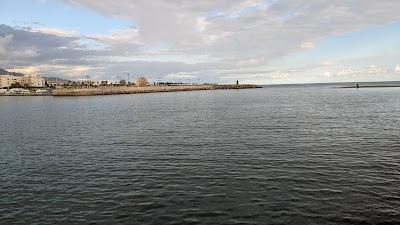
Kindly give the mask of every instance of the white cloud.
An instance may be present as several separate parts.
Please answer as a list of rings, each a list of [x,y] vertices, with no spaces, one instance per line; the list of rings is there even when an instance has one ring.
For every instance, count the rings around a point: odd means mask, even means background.
[[[400,8],[400,2],[395,0],[380,1],[366,0],[344,1],[336,1],[322,0],[318,2],[311,1],[293,0],[268,1],[262,0],[223,0],[219,1],[209,0],[195,1],[187,0],[179,1],[155,0],[150,3],[146,0],[105,0],[101,1],[87,0],[63,0],[68,3],[96,10],[102,13],[116,17],[127,19],[137,24],[137,31],[129,31],[135,33],[137,40],[146,46],[165,42],[170,48],[162,52],[166,55],[170,52],[189,55],[206,55],[220,60],[225,64],[244,66],[239,61],[245,62],[255,58],[265,58],[259,63],[264,63],[296,52],[314,48],[315,44],[309,40],[317,40],[328,36],[341,34],[347,32],[356,31],[371,25],[377,25],[399,20],[400,16],[397,9]],[[251,62],[248,66],[254,66]]]
[[[10,49],[10,47],[13,41],[14,37],[14,35],[10,34],[8,35],[3,36],[5,37],[0,36],[0,56],[5,57],[11,59],[15,59],[32,58],[38,56],[39,56],[38,50],[34,47],[32,47],[27,49],[15,50]]]
[[[325,62],[321,62],[320,65],[329,67],[330,66],[334,65],[334,63],[329,61],[323,61]]]
[[[336,76],[341,77],[364,76],[379,75],[383,75],[387,74],[388,70],[387,69],[378,67],[374,65],[370,65],[370,66],[359,68],[349,68],[343,69],[337,72]]]
[[[301,49],[311,49],[315,47],[315,45],[311,42],[303,42],[300,46]]]
[[[12,41],[14,36],[12,34],[8,34],[4,36],[5,37],[0,36],[0,45],[1,47],[5,47],[7,45]]]
[[[197,30],[201,32],[203,32],[205,29],[208,23],[209,22],[207,22],[205,17],[199,17],[197,20],[196,27],[197,25]]]
[[[193,79],[197,78],[197,74],[196,76],[195,73],[187,72],[180,72],[178,73],[168,74],[168,75],[164,77],[164,78],[168,80],[173,79],[173,80],[186,79]]]
[[[31,58],[39,56],[39,54],[35,48],[31,48],[33,49],[27,49],[23,50],[13,51],[9,53],[11,57],[18,58]]]
[[[11,43],[14,36],[10,34],[6,35],[4,37],[0,36],[0,55],[5,56],[7,56],[9,52],[8,51],[7,49],[6,49],[9,44]]]
[[[129,28],[127,29],[123,29],[115,30],[109,35],[100,34],[87,36],[89,37],[88,38],[94,39],[94,40],[112,45],[115,44],[115,45],[128,44],[140,44],[140,42],[138,36],[138,29],[134,28]]]
[[[75,31],[67,31],[60,29],[55,28],[51,28],[41,27],[43,28],[38,28],[32,29],[32,31],[37,32],[54,35],[64,37],[70,37],[79,36],[79,33]]]
[[[315,1],[293,0],[268,1],[262,0],[204,0],[200,1],[184,0],[175,1],[165,0],[101,0],[64,0],[64,2],[96,11],[107,16],[131,21],[134,27],[112,31],[108,34],[94,34],[84,38],[77,33],[54,28],[39,28],[25,31],[0,27],[0,55],[10,54],[11,58],[1,57],[1,64],[28,66],[38,64],[55,64],[62,66],[80,67],[86,65],[93,69],[90,71],[104,77],[117,70],[135,70],[156,76],[194,72],[198,77],[205,76],[201,71],[207,71],[221,77],[228,75],[224,71],[234,74],[237,69],[249,69],[247,73],[239,74],[253,79],[268,80],[290,79],[292,72],[287,72],[289,66],[274,69],[281,72],[272,72],[260,73],[250,69],[268,65],[275,62],[279,59],[315,47],[315,43],[321,39],[363,29],[375,25],[381,25],[400,20],[400,1],[394,0],[377,1],[370,0],[337,1],[325,0]],[[334,66],[340,67],[339,62],[333,59],[335,63],[329,62],[313,62],[316,67],[325,67],[315,73],[319,78],[325,71],[329,71],[331,77],[346,77],[385,73],[384,69],[376,67],[362,68],[350,65],[349,68],[330,70]],[[86,45],[89,40],[97,43],[102,47],[94,49]],[[56,67],[48,67],[47,72],[57,73]],[[18,40],[12,38],[17,34]]]
[[[278,70],[272,71],[247,70],[236,71],[234,70],[223,70],[225,71],[220,71],[221,77],[223,80],[230,81],[235,80],[239,80],[246,83],[246,82],[250,82],[252,81],[260,84],[273,83],[277,83],[290,81],[291,77],[289,71],[282,71]]]
[[[75,79],[81,78],[93,69],[87,66],[73,66],[61,65],[41,64],[43,65],[32,66],[22,67],[10,69],[8,69],[9,71],[27,74],[39,74],[44,75],[49,74],[49,71],[58,71],[56,75],[60,77],[70,78],[68,79],[77,78]]]
[[[396,65],[396,66],[394,70],[396,72],[400,72],[400,64]]]
[[[290,74],[286,72],[282,72],[278,71],[278,72],[273,73],[269,75],[270,78],[275,79],[281,80],[285,80],[289,78]]]
[[[243,66],[249,66],[261,64],[263,62],[265,62],[265,58],[261,57],[262,58],[254,58],[246,60],[240,60],[237,65],[240,67]]]

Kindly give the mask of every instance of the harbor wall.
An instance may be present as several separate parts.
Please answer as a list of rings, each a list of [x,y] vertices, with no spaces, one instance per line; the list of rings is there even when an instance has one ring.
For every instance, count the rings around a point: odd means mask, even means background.
[[[79,88],[60,88],[53,90],[53,96],[81,96],[104,95],[127,94],[147,93],[164,92],[191,91],[202,90],[234,89],[260,88],[262,87],[256,85],[242,84],[244,85],[192,85],[170,86],[166,86],[156,85],[140,87],[136,86],[111,86],[101,87]]]

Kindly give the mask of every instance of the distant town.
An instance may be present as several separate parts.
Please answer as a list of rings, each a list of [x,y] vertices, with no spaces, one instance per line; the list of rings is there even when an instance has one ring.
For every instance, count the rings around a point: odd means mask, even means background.
[[[98,81],[91,79],[87,75],[84,80],[77,81],[73,81],[60,78],[52,77],[49,78],[38,75],[26,75],[21,73],[9,72],[3,69],[0,69],[0,95],[50,95],[53,89],[60,88],[79,88],[117,86],[131,86],[142,87],[150,85],[146,77],[140,77],[136,78],[134,82],[125,80],[114,81],[106,80]],[[165,85],[169,86],[184,85],[190,85],[187,83],[161,82],[157,82],[152,85]]]
[[[45,88],[46,86],[46,82],[44,77],[33,75],[19,76],[7,74],[5,75],[0,75],[0,94],[8,94],[6,93],[15,94],[29,94],[31,91],[27,89],[37,89],[39,90],[34,90],[38,93],[43,93],[48,92],[44,89],[39,89],[41,88]]]
[[[199,90],[233,89],[257,88],[260,86],[250,85],[239,85],[239,81],[236,81],[236,84],[226,85],[219,85],[215,83],[205,83],[201,84],[195,83],[169,82],[154,82],[150,84],[147,78],[143,76],[138,76],[134,81],[126,80],[112,81],[106,80],[98,81],[91,79],[87,75],[84,80],[74,81],[53,77],[49,78],[38,75],[25,75],[20,73],[10,72],[0,68],[0,95],[7,96],[43,96],[47,95],[60,96],[74,96],[97,95],[122,94],[147,93],[156,92],[188,91]]]

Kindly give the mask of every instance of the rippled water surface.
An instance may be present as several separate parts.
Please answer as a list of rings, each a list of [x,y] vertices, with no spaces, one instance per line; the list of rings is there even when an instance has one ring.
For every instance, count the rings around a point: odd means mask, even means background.
[[[400,224],[400,88],[339,89],[328,86],[279,86],[250,90],[226,90],[110,96],[53,98],[49,97],[0,97],[0,224],[239,224]]]

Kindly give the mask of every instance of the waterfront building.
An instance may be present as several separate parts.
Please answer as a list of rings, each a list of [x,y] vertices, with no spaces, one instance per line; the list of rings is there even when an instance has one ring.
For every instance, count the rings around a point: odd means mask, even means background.
[[[136,85],[141,87],[146,86],[148,85],[148,81],[147,78],[143,77],[139,77],[136,82]]]
[[[21,81],[22,79],[21,85],[26,86],[37,88],[45,87],[45,78],[37,75],[25,75],[27,76],[22,77]]]
[[[35,75],[29,75],[21,77],[22,76],[6,75],[0,75],[0,87],[1,89],[5,88],[9,88],[14,84],[18,83],[22,86],[34,87],[37,88],[45,87],[45,80],[43,77]]]
[[[10,75],[0,75],[0,89],[1,89],[9,87],[10,79]]]
[[[108,86],[112,84],[112,82],[107,80],[103,80],[102,82],[101,80],[100,86]]]
[[[88,80],[82,80],[78,82],[78,85],[91,87],[98,86],[98,85],[97,81],[93,80],[92,80],[86,79]]]
[[[62,85],[64,83],[57,81],[59,80],[46,80],[47,85],[51,87],[57,87]]]
[[[12,84],[19,83],[22,85],[21,82],[22,81],[21,79],[22,77],[10,75],[0,75],[0,87],[1,89],[6,88],[10,88]]]

